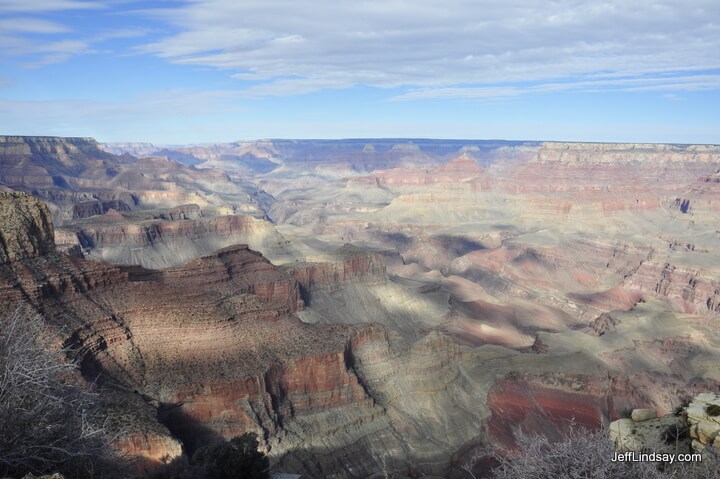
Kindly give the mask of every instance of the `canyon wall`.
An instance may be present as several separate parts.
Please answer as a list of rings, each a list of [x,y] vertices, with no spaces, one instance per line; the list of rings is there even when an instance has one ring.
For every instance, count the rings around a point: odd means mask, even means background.
[[[224,247],[241,243],[261,252],[273,261],[280,263],[294,260],[297,256],[286,240],[266,221],[243,215],[230,215],[211,217],[200,217],[196,204],[185,207],[157,211],[156,219],[140,220],[125,217],[114,211],[105,214],[103,218],[63,228],[64,242],[80,244],[87,258],[99,259],[116,264],[133,264],[151,268],[163,268],[175,266]],[[77,240],[71,239],[74,234]]]

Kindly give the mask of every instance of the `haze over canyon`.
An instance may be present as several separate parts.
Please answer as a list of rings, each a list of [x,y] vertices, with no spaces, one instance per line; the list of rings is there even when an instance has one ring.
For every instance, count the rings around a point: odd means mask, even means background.
[[[134,458],[139,476],[219,438],[255,432],[275,471],[312,478],[421,477],[467,478],[461,467],[479,447],[512,447],[516,429],[560,438],[572,420],[593,429],[618,418],[625,409],[643,407],[667,413],[696,394],[720,389],[720,145],[582,143],[423,139],[265,140],[182,146],[123,143],[101,144],[90,138],[0,136],[0,316],[24,307],[43,315],[55,342],[70,347],[86,381],[97,382],[104,413],[119,432],[112,447]]]

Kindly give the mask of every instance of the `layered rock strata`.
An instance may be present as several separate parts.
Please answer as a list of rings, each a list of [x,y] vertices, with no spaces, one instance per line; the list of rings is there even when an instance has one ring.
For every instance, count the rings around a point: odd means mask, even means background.
[[[63,228],[65,243],[76,243],[81,246],[87,258],[100,259],[117,264],[133,264],[151,268],[164,268],[176,266],[224,247],[240,243],[247,244],[277,262],[283,262],[295,259],[295,254],[283,237],[266,221],[243,215],[231,215],[202,218],[193,207],[171,209],[151,214],[155,219],[137,220],[132,217],[128,218],[112,210],[99,219],[77,224],[74,228]],[[74,234],[77,238],[74,242],[67,239]]]
[[[350,244],[346,244],[321,261],[313,262],[301,262],[289,263],[284,267],[301,286],[309,291],[315,289],[336,290],[344,283],[355,281],[370,283],[383,283],[386,279],[386,269],[384,260],[379,254],[368,252]]]

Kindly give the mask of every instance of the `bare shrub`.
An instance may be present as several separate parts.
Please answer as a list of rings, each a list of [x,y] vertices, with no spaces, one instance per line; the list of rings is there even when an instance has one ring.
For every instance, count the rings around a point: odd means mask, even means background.
[[[607,429],[591,430],[573,425],[567,435],[559,442],[551,442],[546,436],[539,434],[516,433],[517,448],[498,451],[488,449],[480,450],[461,467],[472,479],[481,477],[474,472],[475,466],[485,459],[491,459],[499,465],[493,469],[491,477],[498,479],[515,479],[519,478],[550,479],[566,478],[609,479],[621,478],[634,479],[669,479],[673,478],[720,479],[720,463],[718,455],[714,448],[707,448],[703,462],[670,464],[651,462],[629,462],[613,461],[615,452],[612,443],[609,439]],[[651,452],[658,449],[649,447],[644,452]]]
[[[97,396],[83,381],[79,374],[77,365],[67,359],[66,351],[53,345],[45,331],[42,317],[26,309],[19,309],[0,320],[0,477],[60,471],[75,477],[104,475],[98,470],[107,449],[102,426],[96,422]]]

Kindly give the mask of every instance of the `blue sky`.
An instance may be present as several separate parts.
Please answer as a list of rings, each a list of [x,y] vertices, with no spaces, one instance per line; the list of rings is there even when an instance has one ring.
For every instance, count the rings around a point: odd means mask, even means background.
[[[451,0],[338,0],[325,2],[300,0],[210,0],[137,2],[132,0],[0,0],[0,134],[92,136],[104,142],[147,141],[159,144],[205,143],[260,138],[313,138],[402,137],[704,143],[720,143],[720,4],[717,0],[613,1]]]

